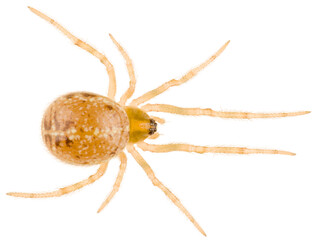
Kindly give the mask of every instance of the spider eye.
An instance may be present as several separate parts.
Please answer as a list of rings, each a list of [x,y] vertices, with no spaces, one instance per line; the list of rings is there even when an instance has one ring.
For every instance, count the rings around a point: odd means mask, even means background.
[[[153,135],[157,130],[157,124],[154,119],[150,119],[150,124],[149,135]]]

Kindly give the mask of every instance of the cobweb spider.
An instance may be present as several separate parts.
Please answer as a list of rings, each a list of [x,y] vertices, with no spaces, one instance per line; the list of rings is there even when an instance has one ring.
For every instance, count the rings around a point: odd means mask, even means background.
[[[45,143],[50,152],[59,159],[68,163],[80,165],[87,165],[100,164],[97,172],[86,179],[72,185],[61,188],[55,191],[42,193],[29,193],[11,192],[6,194],[14,197],[35,198],[59,197],[79,189],[96,181],[105,173],[110,159],[117,156],[120,161],[119,171],[112,190],[98,210],[99,213],[110,201],[119,189],[127,164],[127,159],[123,150],[126,149],[143,169],[153,184],[164,192],[167,197],[180,209],[201,233],[206,236],[205,232],[173,193],[157,179],[152,169],[136,149],[135,145],[143,150],[157,153],[177,151],[204,153],[258,154],[274,154],[295,155],[294,153],[286,151],[266,149],[253,149],[242,147],[208,147],[177,143],[160,145],[144,143],[145,139],[155,139],[160,136],[157,132],[157,122],[162,124],[166,121],[160,118],[148,116],[147,112],[162,112],[185,115],[243,119],[260,118],[271,118],[303,115],[310,112],[305,111],[282,113],[218,112],[211,109],[189,108],[183,108],[165,104],[152,104],[140,105],[161,94],[171,87],[178,86],[188,81],[218,57],[225,49],[229,43],[227,42],[212,56],[200,65],[191,70],[181,78],[171,80],[133,100],[127,105],[127,101],[134,93],[136,82],[132,61],[119,43],[110,35],[111,39],[118,49],[125,60],[130,79],[129,87],[117,104],[114,99],[116,92],[116,80],[113,66],[105,56],[88,44],[77,38],[58,23],[36,9],[29,7],[32,12],[50,23],[58,29],[76,45],[85,50],[97,58],[105,65],[109,78],[109,85],[107,97],[87,92],[76,92],[67,94],[57,98],[47,109],[42,120],[42,136]]]

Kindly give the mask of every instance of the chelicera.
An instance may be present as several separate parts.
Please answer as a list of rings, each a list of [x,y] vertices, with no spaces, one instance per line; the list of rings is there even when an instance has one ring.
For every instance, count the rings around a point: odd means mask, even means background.
[[[180,151],[202,153],[260,154],[273,154],[296,155],[287,151],[263,149],[252,149],[241,147],[208,147],[185,144],[177,144],[155,145],[144,142],[145,139],[154,139],[158,137],[156,121],[163,124],[164,120],[157,117],[150,117],[147,112],[163,112],[184,115],[247,119],[256,118],[269,118],[295,116],[310,113],[306,111],[283,113],[259,113],[237,112],[219,112],[211,109],[189,108],[184,108],[163,104],[151,104],[141,105],[172,87],[183,84],[192,78],[220,55],[229,43],[227,42],[212,56],[199,66],[191,70],[179,80],[173,79],[133,100],[126,106],[127,101],[134,93],[136,82],[132,61],[119,43],[110,35],[112,40],[125,60],[130,79],[129,88],[120,98],[119,103],[115,102],[116,84],[115,73],[112,65],[104,55],[88,44],[77,38],[52,19],[34,8],[28,7],[31,11],[56,27],[76,45],[95,56],[105,65],[109,78],[109,87],[107,97],[87,92],[75,92],[64,95],[56,99],[46,110],[42,122],[42,136],[46,146],[52,154],[62,161],[73,164],[82,165],[100,164],[97,172],[88,178],[82,181],[55,191],[42,193],[28,193],[12,192],[7,194],[14,197],[37,198],[58,197],[81,188],[96,181],[105,173],[110,159],[118,157],[120,161],[120,168],[112,190],[100,207],[98,213],[108,204],[120,187],[127,164],[127,160],[124,148],[128,151],[143,169],[154,185],[163,191],[166,195],[186,216],[202,234],[206,236],[205,232],[173,193],[157,179],[152,169],[136,149],[135,145],[143,150],[157,153],[162,152]]]

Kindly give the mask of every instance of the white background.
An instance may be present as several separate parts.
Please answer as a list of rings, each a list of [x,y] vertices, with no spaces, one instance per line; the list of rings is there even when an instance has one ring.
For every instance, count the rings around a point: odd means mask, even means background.
[[[64,164],[49,154],[42,143],[40,125],[43,112],[50,102],[60,95],[72,91],[86,91],[107,94],[108,79],[104,66],[91,55],[75,46],[57,30],[28,10],[27,5],[33,6],[52,17],[73,33],[106,54],[115,67],[118,83],[118,99],[128,86],[128,76],[123,59],[109,38],[107,33],[112,33],[128,52],[133,61],[138,81],[135,98],[168,80],[179,77],[208,58],[229,39],[230,44],[221,56],[187,84],[171,89],[150,102],[172,104],[183,107],[210,107],[215,110],[232,111],[273,112],[312,110],[310,115],[289,118],[256,120],[235,120],[204,117],[186,117],[167,114],[157,114],[168,121],[158,129],[161,136],[155,143],[184,142],[200,145],[244,146],[254,148],[281,149],[297,153],[295,157],[280,155],[235,155],[175,153],[158,154],[139,151],[153,168],[159,179],[173,191],[206,231],[209,239],[319,239],[319,212],[318,113],[319,43],[318,28],[319,18],[317,1],[247,1],[224,0],[220,1],[131,1],[127,0],[81,1],[35,1],[3,1],[0,8],[1,37],[0,42],[1,137],[0,196],[0,239],[113,239],[205,239],[161,191],[154,187],[135,161],[129,155],[128,166],[120,191],[100,215],[95,212],[112,187],[119,164],[116,158],[111,162],[106,175],[96,183],[70,195],[52,199],[18,199],[4,195],[11,191],[49,191],[79,181],[94,173],[96,167],[80,167]]]

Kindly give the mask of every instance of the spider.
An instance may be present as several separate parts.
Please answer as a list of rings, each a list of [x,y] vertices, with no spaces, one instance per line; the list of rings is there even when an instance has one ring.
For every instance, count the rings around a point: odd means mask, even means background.
[[[157,122],[162,124],[166,121],[161,118],[148,116],[147,112],[162,112],[185,115],[243,119],[260,118],[270,118],[296,116],[311,113],[307,111],[284,113],[260,113],[238,112],[221,112],[210,109],[190,108],[183,108],[165,104],[147,104],[140,107],[140,105],[161,94],[171,87],[178,86],[188,81],[218,57],[225,49],[229,43],[228,41],[213,55],[199,66],[194,68],[178,80],[173,79],[131,101],[130,105],[126,105],[127,100],[133,95],[135,89],[136,81],[132,62],[127,53],[111,34],[109,36],[125,60],[130,79],[129,87],[117,104],[114,99],[116,92],[116,80],[113,66],[105,56],[88,44],[77,38],[58,23],[43,13],[29,6],[32,12],[50,23],[58,29],[76,45],[90,53],[101,61],[105,65],[109,78],[109,87],[107,97],[87,92],[75,92],[64,95],[56,99],[46,110],[42,122],[42,136],[45,144],[51,153],[59,159],[65,162],[78,165],[87,165],[100,164],[97,172],[86,179],[72,185],[67,186],[51,192],[39,193],[29,193],[11,192],[6,194],[14,197],[33,198],[41,198],[58,197],[77,190],[94,182],[104,175],[107,169],[109,160],[114,157],[118,157],[120,161],[119,171],[112,190],[98,210],[99,213],[111,200],[119,189],[127,164],[127,158],[123,150],[126,149],[143,169],[153,184],[165,193],[165,194],[186,216],[202,234],[207,235],[194,218],[186,209],[175,195],[157,178],[149,165],[136,149],[135,145],[144,151],[159,153],[177,151],[204,153],[259,154],[273,154],[296,155],[287,151],[264,149],[252,149],[241,147],[208,147],[185,144],[171,144],[157,145],[145,143],[145,139],[155,139],[160,136],[157,132]]]

